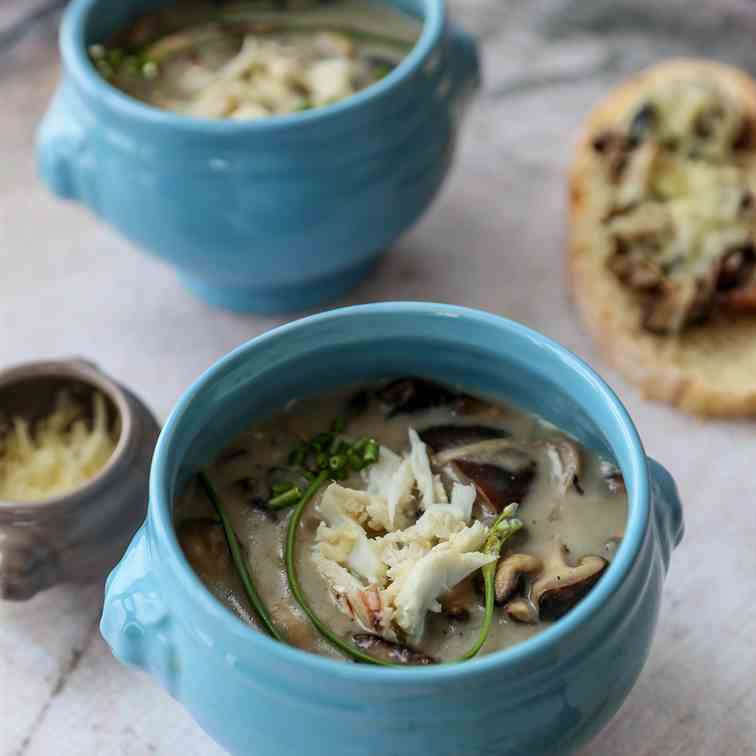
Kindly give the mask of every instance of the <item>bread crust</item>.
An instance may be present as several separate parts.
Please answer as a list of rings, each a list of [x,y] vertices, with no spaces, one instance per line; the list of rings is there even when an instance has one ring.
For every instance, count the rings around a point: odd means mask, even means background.
[[[638,385],[645,397],[670,403],[699,416],[735,417],[756,415],[756,314],[717,313],[712,320],[673,336],[656,336],[641,328],[641,301],[637,294],[623,286],[607,268],[600,247],[610,242],[599,221],[604,213],[599,162],[590,142],[598,133],[617,124],[650,86],[668,78],[715,79],[741,102],[751,121],[756,125],[756,84],[746,73],[727,65],[704,60],[676,59],[655,66],[638,74],[616,88],[592,111],[583,127],[569,175],[569,249],[568,271],[570,286],[579,311],[588,329],[608,359],[624,377]],[[748,161],[748,173],[756,172],[755,153]]]

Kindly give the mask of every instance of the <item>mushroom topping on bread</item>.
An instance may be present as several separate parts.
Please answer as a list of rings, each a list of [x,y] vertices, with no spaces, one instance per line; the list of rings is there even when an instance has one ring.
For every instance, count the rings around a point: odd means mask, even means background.
[[[714,82],[675,82],[662,82],[645,94],[643,100],[616,131],[605,131],[593,140],[592,147],[605,165],[607,180],[613,189],[605,224],[614,248],[607,260],[608,269],[626,286],[644,295],[645,305],[642,326],[655,334],[674,334],[708,319],[718,307],[734,306],[743,310],[756,311],[756,288],[750,274],[754,263],[753,246],[756,228],[749,178],[743,167],[739,141],[744,117],[736,100]]]

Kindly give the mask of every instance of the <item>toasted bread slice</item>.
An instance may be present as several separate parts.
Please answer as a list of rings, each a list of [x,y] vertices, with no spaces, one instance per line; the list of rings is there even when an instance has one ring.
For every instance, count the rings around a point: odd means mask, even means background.
[[[614,90],[590,115],[583,129],[569,177],[569,274],[573,295],[587,327],[613,365],[628,379],[636,383],[648,398],[664,401],[701,416],[739,416],[756,415],[756,313],[718,310],[705,322],[673,334],[657,335],[643,327],[644,296],[620,282],[607,265],[614,243],[603,221],[609,209],[607,195],[612,190],[605,166],[594,145],[596,136],[627,123],[628,114],[651,89],[666,80],[714,81],[739,103],[746,121],[756,127],[756,83],[745,73],[726,65],[705,61],[680,59],[662,63],[635,76]],[[749,146],[743,155],[748,177],[756,178],[756,146]]]

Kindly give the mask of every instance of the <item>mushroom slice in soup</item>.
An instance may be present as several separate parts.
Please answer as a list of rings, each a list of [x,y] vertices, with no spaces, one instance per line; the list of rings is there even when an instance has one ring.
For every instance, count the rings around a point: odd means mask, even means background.
[[[510,598],[516,589],[524,576],[535,576],[543,570],[543,562],[538,558],[528,554],[516,553],[508,556],[500,561],[497,567],[495,578],[495,595],[497,603],[502,604]]]
[[[510,619],[523,624],[537,624],[539,621],[538,609],[526,598],[522,597],[517,597],[505,604],[504,611]]]
[[[528,494],[536,474],[537,463],[523,446],[508,439],[493,439],[449,449],[436,455],[436,462],[440,465],[449,464],[452,469],[474,484],[480,496],[491,511],[500,512],[508,505],[514,502],[521,503]]]
[[[482,441],[509,437],[510,433],[504,429],[480,425],[462,425],[446,424],[427,428],[419,432],[420,438],[436,453],[450,448],[470,445]]]
[[[608,564],[606,560],[598,556],[590,555],[582,557],[574,566],[567,562],[568,549],[560,542],[556,541],[552,545],[548,555],[544,562],[544,567],[539,577],[533,584],[529,598],[537,608],[541,620],[552,621],[559,619],[571,609],[587,594],[603,573]]]
[[[423,411],[437,407],[448,405],[457,398],[457,394],[438,384],[424,379],[411,377],[394,380],[377,392],[376,396],[386,409],[388,419],[403,414],[410,414]]]

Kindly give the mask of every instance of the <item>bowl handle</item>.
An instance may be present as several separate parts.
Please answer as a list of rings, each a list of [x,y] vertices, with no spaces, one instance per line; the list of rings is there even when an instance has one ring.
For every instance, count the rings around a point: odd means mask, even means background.
[[[676,484],[667,470],[655,460],[648,458],[648,464],[649,476],[651,481],[652,505],[666,570],[668,567],[672,550],[681,542],[684,534],[684,524],[682,506]]]
[[[56,555],[40,534],[30,527],[0,526],[0,599],[21,601],[26,600],[57,582],[60,576],[59,564]]]
[[[82,194],[79,177],[77,175],[77,163],[82,160],[87,147],[83,127],[72,117],[65,93],[65,84],[57,91],[38,129],[36,139],[37,170],[40,177],[53,193],[64,199],[79,200]]]
[[[449,66],[451,78],[451,94],[461,111],[467,105],[473,94],[480,86],[481,78],[481,71],[478,47],[475,37],[454,24],[450,24],[448,28],[448,44]]]
[[[147,526],[143,525],[134,537],[125,555],[107,579],[100,631],[115,656],[124,663],[139,667],[157,678],[169,692],[175,694],[178,668],[175,659],[172,620],[163,600],[152,570],[146,530]]]

